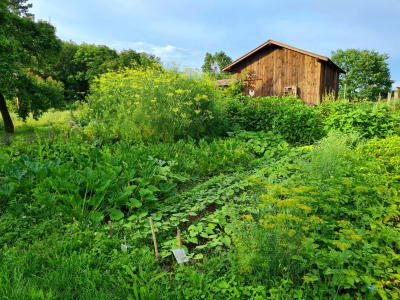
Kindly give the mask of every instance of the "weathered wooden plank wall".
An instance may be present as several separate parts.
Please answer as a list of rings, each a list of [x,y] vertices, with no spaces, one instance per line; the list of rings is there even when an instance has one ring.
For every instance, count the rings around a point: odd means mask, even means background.
[[[254,97],[261,96],[271,96],[278,95],[283,96],[285,86],[297,86],[298,94],[305,104],[314,105],[318,104],[318,101],[325,92],[338,91],[338,70],[333,66],[317,58],[275,45],[271,45],[256,52],[232,67],[231,74],[240,74],[246,67],[250,70],[252,75],[252,79],[257,79],[249,82],[245,92],[254,89],[255,93]]]

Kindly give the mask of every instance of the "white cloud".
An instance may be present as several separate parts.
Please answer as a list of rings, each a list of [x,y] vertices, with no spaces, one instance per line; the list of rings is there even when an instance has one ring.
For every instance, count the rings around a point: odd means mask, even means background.
[[[124,49],[132,49],[138,52],[144,52],[155,55],[163,59],[164,58],[170,59],[173,58],[184,58],[190,56],[191,54],[190,52],[183,48],[172,46],[173,45],[161,46],[155,45],[143,42],[114,42],[108,45],[120,51]]]

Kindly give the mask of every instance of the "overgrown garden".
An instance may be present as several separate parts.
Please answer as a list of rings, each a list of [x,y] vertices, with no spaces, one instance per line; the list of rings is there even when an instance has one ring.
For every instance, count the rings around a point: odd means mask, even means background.
[[[0,107],[6,119],[0,130],[17,126],[19,134],[3,134],[0,143],[0,298],[5,299],[126,299],[130,300],[195,299],[400,299],[400,236],[399,229],[400,175],[400,114],[398,102],[358,101],[358,97],[374,95],[387,85],[356,96],[359,86],[351,90],[353,102],[333,101],[332,95],[326,95],[318,107],[305,106],[297,97],[276,97],[254,98],[240,94],[243,82],[234,80],[228,88],[222,90],[212,83],[217,77],[191,69],[182,70],[174,65],[162,66],[156,57],[129,50],[119,53],[106,47],[58,41],[53,25],[40,21],[34,23],[22,1],[0,0],[0,60],[2,77]],[[205,67],[218,71],[217,64],[228,60],[221,51],[214,56],[207,53]],[[172,250],[180,248],[177,227],[181,233],[182,246],[189,261],[178,265]],[[26,40],[29,32],[21,33],[25,25],[40,36],[37,47],[30,47]],[[57,52],[62,52],[61,59],[49,61]],[[153,228],[157,246],[155,251]]]

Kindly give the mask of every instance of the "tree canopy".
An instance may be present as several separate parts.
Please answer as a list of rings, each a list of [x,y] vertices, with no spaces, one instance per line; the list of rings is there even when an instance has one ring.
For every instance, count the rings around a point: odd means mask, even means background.
[[[379,97],[379,93],[385,93],[389,92],[394,81],[391,80],[390,70],[386,61],[390,56],[387,54],[380,54],[372,50],[346,49],[348,50],[342,50],[332,51],[332,55],[331,59],[335,63],[345,71],[346,71],[346,75],[341,74],[339,85],[339,94],[343,96],[345,84],[346,86],[346,98],[351,100],[358,99],[362,99],[375,100]]]
[[[151,54],[139,53],[131,49],[119,52],[104,45],[87,44],[83,43],[79,45],[71,41],[65,41],[62,45],[62,49],[59,59],[52,62],[43,69],[38,68],[34,70],[34,73],[39,75],[44,78],[50,76],[54,79],[63,82],[65,86],[64,95],[66,101],[70,101],[83,100],[86,95],[93,80],[101,74],[111,71],[115,71],[124,68],[134,68],[134,65],[141,66],[146,66],[155,63],[160,63],[160,59]]]
[[[209,73],[212,76],[217,78],[218,79],[226,77],[230,75],[230,73],[221,71],[224,67],[232,63],[232,59],[228,56],[222,51],[218,52],[217,52],[213,55],[207,52],[205,58],[204,63],[202,67],[202,71],[205,73]]]
[[[30,67],[35,66],[40,67],[56,59],[61,49],[62,44],[55,34],[56,30],[54,26],[44,21],[35,22],[32,16],[22,16],[20,11],[11,12],[10,8],[10,4],[15,3],[22,3],[25,1],[16,1],[0,0],[0,110],[2,114],[6,132],[11,133],[15,131],[6,105],[5,98],[11,99],[18,96],[20,107],[17,113],[22,119],[26,119],[31,111],[36,119],[48,106],[51,95],[60,90],[60,85],[54,90],[54,85],[49,85],[48,89],[44,88],[43,82],[38,82],[38,79],[33,76],[29,70]],[[62,105],[62,98],[57,97],[52,102],[52,106],[55,107]],[[22,15],[27,14],[26,10],[22,10],[24,12]]]

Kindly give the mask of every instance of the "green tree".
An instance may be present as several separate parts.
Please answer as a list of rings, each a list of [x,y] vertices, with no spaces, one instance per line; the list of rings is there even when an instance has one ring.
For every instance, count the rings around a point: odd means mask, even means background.
[[[386,61],[390,56],[387,54],[380,54],[372,50],[347,49],[346,51],[342,50],[332,51],[332,55],[331,60],[345,71],[346,71],[346,75],[341,74],[339,84],[339,93],[343,98],[345,83],[346,85],[346,98],[351,100],[356,99],[361,99],[376,100],[380,93],[385,93],[389,92],[394,81],[391,80],[390,70]]]
[[[11,12],[16,14],[21,17],[26,17],[33,18],[34,16],[33,14],[29,13],[28,14],[28,9],[32,7],[32,5],[31,3],[27,4],[25,3],[29,0],[9,0],[7,6],[8,8]]]
[[[48,108],[46,98],[48,95],[42,86],[38,86],[37,80],[29,72],[28,68],[35,65],[40,66],[44,65],[56,59],[61,49],[61,42],[55,35],[55,27],[44,21],[34,22],[33,18],[29,17],[22,17],[18,14],[10,11],[9,6],[10,2],[7,0],[0,0],[0,111],[2,115],[6,132],[10,133],[14,133],[14,128],[6,103],[5,98],[11,99],[14,97],[18,97],[20,104],[20,108],[17,113],[21,118],[25,120],[31,111],[36,119],[42,112]],[[61,100],[57,102],[52,102],[52,106],[56,108],[63,104]],[[43,97],[36,97],[40,94]]]
[[[59,60],[47,65],[44,69],[36,69],[33,73],[39,75],[44,78],[51,76],[55,79],[64,83],[65,86],[64,93],[66,101],[83,100],[88,93],[90,84],[94,78],[105,72],[118,70],[122,68],[133,68],[136,66],[149,66],[154,63],[161,64],[160,59],[151,54],[139,53],[131,49],[119,52],[103,45],[91,45],[84,43],[78,45],[72,41],[64,42]]]
[[[218,52],[217,52],[213,55],[207,52],[205,58],[204,63],[202,67],[202,71],[205,73],[209,73],[209,74],[217,79],[225,78],[230,76],[231,74],[227,72],[220,72],[223,68],[231,63],[232,63],[232,59],[228,56],[222,51]]]

